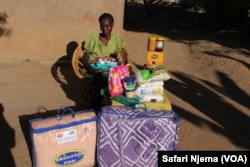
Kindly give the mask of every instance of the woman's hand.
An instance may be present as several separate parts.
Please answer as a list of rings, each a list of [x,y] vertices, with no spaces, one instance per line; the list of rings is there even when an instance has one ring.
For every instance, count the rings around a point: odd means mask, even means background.
[[[109,55],[111,56],[110,57],[117,59],[118,55],[119,54],[113,53]]]

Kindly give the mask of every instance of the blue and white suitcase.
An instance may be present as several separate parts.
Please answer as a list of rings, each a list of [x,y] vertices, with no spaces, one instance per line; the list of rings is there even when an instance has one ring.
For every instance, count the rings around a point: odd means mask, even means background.
[[[101,109],[98,127],[98,147],[97,151],[98,165],[101,167],[128,167],[132,166],[143,167],[148,166],[153,167],[157,167],[158,162],[158,151],[171,151],[178,150],[178,142],[179,120],[178,115],[173,111],[147,109],[143,108],[134,108],[122,106],[106,106]]]

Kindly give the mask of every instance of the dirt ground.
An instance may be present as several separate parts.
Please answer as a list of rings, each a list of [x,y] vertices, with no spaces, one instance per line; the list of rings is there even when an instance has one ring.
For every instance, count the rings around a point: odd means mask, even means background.
[[[139,68],[146,62],[146,55],[147,39],[149,35],[155,34],[160,35],[165,37],[164,55],[165,53],[164,64],[168,68],[171,79],[165,82],[166,93],[173,106],[173,110],[177,112],[180,117],[179,144],[180,150],[250,150],[250,95],[250,65],[249,34],[245,34],[229,31],[222,33],[217,31],[186,28],[181,26],[175,27],[180,22],[169,22],[168,17],[163,18],[160,12],[151,17],[136,18],[128,17],[123,34],[129,54],[135,68]],[[50,114],[54,114],[60,106],[66,105],[72,107],[77,110],[81,109],[78,105],[81,93],[82,81],[75,76],[68,60],[72,51],[70,48],[68,53],[61,53],[66,55],[58,58],[58,62],[39,62],[25,59],[21,61],[4,62],[0,62],[0,106],[0,134],[1,159],[0,161],[1,167],[26,167],[31,166],[31,147],[27,123],[28,119],[38,116],[37,111],[40,105],[46,108]],[[77,45],[74,43],[68,43],[73,48]],[[160,18],[162,22],[155,22]],[[44,112],[43,108],[40,112]]]

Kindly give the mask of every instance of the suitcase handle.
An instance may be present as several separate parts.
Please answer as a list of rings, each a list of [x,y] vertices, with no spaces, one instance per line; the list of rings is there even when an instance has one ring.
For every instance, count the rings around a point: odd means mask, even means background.
[[[70,112],[72,116],[72,118],[75,118],[75,114],[74,110],[67,106],[65,106],[61,107],[58,111],[57,118],[58,121],[61,121],[62,117],[64,116],[65,112],[70,111]],[[63,111],[63,112],[61,115],[60,112]]]

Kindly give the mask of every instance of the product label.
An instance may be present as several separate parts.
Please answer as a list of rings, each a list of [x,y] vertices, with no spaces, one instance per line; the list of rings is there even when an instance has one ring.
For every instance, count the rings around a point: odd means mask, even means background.
[[[149,51],[147,52],[147,56],[146,63],[147,67],[154,66],[161,66],[163,63],[163,57],[164,53],[162,52],[153,52]]]
[[[158,55],[157,54],[153,54],[151,57],[152,62],[151,63],[152,65],[157,64]]]
[[[158,57],[158,55],[156,54],[152,54],[151,59],[157,59]]]
[[[53,164],[56,165],[71,165],[80,161],[86,157],[86,155],[85,151],[79,150],[68,150],[70,151],[66,151],[57,155],[53,158]]]
[[[163,94],[163,88],[138,88],[136,91],[137,95],[142,96],[151,94],[152,95],[158,95],[156,94],[160,95]]]
[[[158,41],[157,44],[156,48],[157,46],[157,49],[163,49],[163,42],[162,41]]]
[[[76,141],[78,138],[76,129],[73,129],[69,130],[57,133],[56,136],[56,140],[58,145],[74,141]]]
[[[155,88],[154,90],[154,94],[160,94],[160,96],[163,92],[164,91],[160,88]]]

